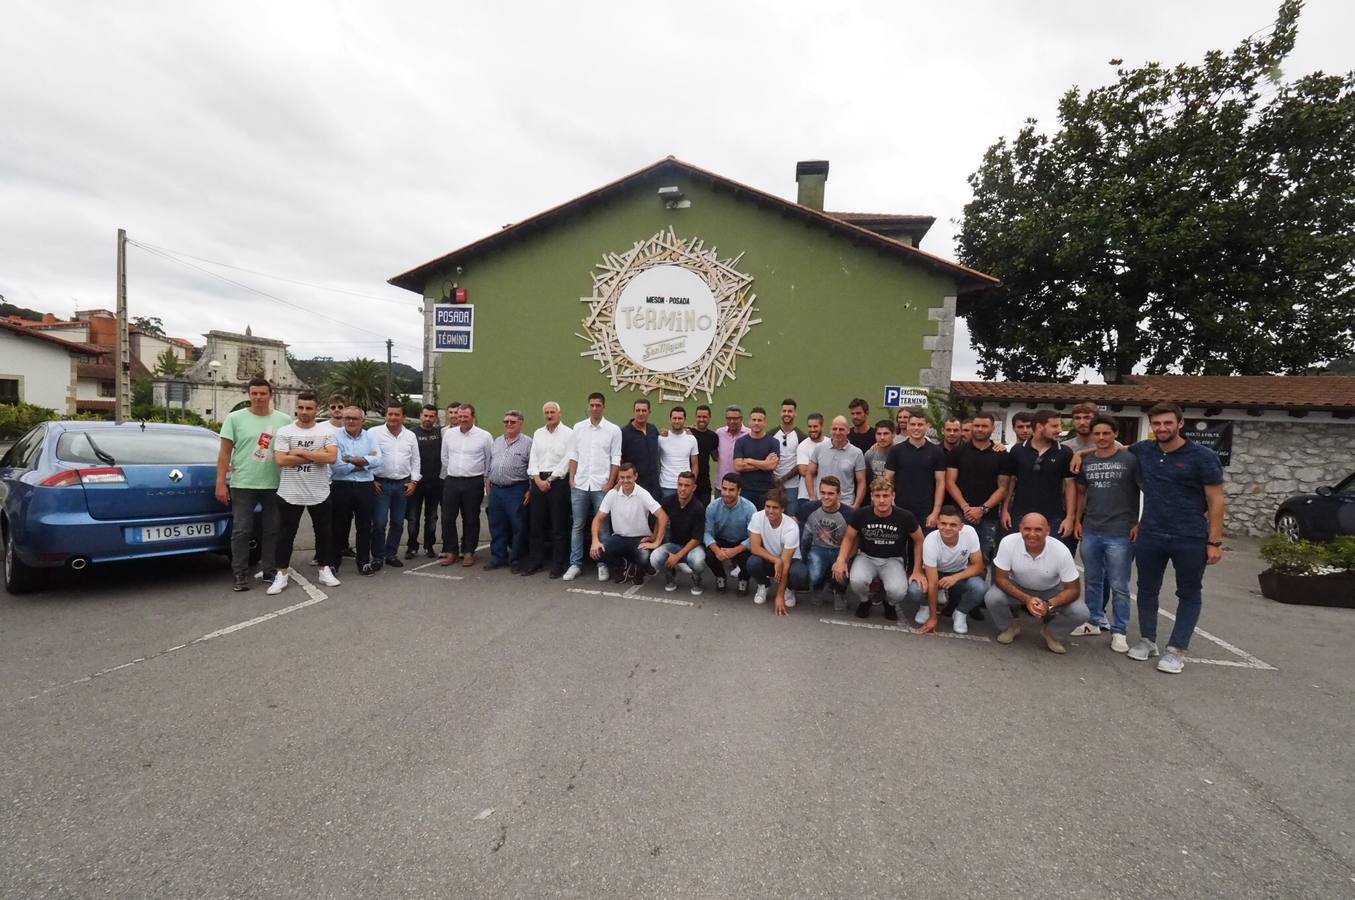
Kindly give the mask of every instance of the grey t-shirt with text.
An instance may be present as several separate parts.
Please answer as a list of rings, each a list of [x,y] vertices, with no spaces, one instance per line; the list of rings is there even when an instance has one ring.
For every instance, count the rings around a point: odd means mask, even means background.
[[[1137,458],[1127,450],[1121,448],[1113,455],[1104,459],[1092,454],[1084,455],[1081,469],[1077,476],[1078,483],[1086,486],[1086,500],[1083,522],[1084,531],[1110,536],[1127,537],[1139,518],[1139,466]]]

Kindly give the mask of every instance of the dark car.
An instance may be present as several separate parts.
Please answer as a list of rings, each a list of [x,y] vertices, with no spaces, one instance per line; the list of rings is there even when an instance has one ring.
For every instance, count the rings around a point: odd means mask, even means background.
[[[1278,508],[1275,519],[1275,530],[1292,540],[1328,540],[1341,535],[1355,535],[1355,472],[1336,485],[1319,487],[1314,494],[1302,494],[1287,499]]]
[[[0,460],[0,538],[3,542],[5,586],[13,594],[41,587],[45,572],[62,566],[77,571],[98,563],[228,550],[231,511],[215,498],[215,476],[220,437],[206,428],[181,425],[84,421],[50,421],[29,430]]]

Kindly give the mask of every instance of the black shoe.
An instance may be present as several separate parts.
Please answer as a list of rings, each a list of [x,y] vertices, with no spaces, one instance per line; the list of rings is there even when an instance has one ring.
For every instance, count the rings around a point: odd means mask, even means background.
[[[403,562],[396,556],[390,556],[385,559],[385,564],[395,568],[403,568]]]
[[[417,550],[414,548],[408,548],[403,558],[407,560],[415,558],[417,554]]]
[[[379,559],[374,559],[369,563],[369,567],[373,570],[373,573],[379,572],[383,566],[383,561]]]
[[[341,557],[356,558],[356,551],[351,547],[344,547],[340,554]]]
[[[885,618],[889,621],[898,621],[898,614],[897,610],[893,604],[886,602],[884,605],[884,612]]]
[[[562,577],[564,572],[553,569],[548,574],[549,579],[558,579]]]
[[[491,559],[484,567],[485,572],[505,567],[506,563]]]
[[[238,592],[249,591],[251,587],[247,573],[237,573],[234,577],[233,591]]]
[[[377,574],[377,569],[371,564],[360,566],[359,571],[360,575],[369,577]]]
[[[641,586],[645,583],[646,573],[646,567],[639,565],[633,564],[629,567],[631,575],[631,579],[634,585]]]
[[[510,564],[510,574],[517,575],[523,574],[523,570],[519,564]]]
[[[983,607],[981,606],[969,613],[969,617],[971,621],[984,621]]]
[[[540,565],[533,565],[520,570],[519,574],[523,576],[531,576],[536,574],[543,570],[544,567]]]
[[[629,577],[630,565],[626,565],[618,566],[612,576],[612,581],[617,584],[624,583]]]
[[[871,603],[869,599],[866,599],[859,602],[855,613],[856,617],[864,619],[868,618],[870,614]]]
[[[425,550],[425,556],[430,559],[435,559],[439,556],[434,549],[430,548]]]

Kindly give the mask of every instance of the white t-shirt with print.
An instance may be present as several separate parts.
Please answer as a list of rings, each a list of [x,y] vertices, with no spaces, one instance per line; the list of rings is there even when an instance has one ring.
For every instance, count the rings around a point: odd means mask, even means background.
[[[939,531],[933,531],[926,535],[923,544],[923,566],[936,567],[940,573],[945,574],[959,572],[968,567],[970,555],[981,550],[979,539],[976,530],[968,524],[963,524],[954,547],[945,544]]]

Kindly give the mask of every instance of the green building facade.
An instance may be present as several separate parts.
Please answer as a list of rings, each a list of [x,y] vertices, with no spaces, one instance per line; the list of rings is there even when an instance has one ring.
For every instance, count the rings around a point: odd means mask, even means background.
[[[636,397],[647,396],[662,422],[670,405],[712,405],[716,425],[726,403],[773,408],[786,396],[797,399],[801,413],[846,414],[848,400],[864,396],[881,415],[886,385],[948,388],[956,297],[991,286],[995,280],[912,247],[930,218],[821,212],[827,163],[801,163],[797,170],[800,203],[791,202],[669,158],[391,279],[391,283],[419,293],[425,302],[425,395],[442,405],[452,400],[473,402],[484,425],[497,432],[497,417],[510,407],[523,410],[534,428],[544,401],[557,400],[568,423],[586,415],[585,397],[594,390],[606,394],[610,419],[624,424]],[[461,295],[472,308],[471,336],[439,337],[439,321],[462,324],[464,317],[436,311]],[[470,352],[436,352],[438,343],[471,344]]]

